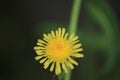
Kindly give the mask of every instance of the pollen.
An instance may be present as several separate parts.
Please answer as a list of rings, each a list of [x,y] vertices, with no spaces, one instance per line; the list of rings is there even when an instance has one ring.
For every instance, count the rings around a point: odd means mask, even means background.
[[[44,68],[47,69],[50,65],[50,71],[53,72],[51,71],[55,70],[55,74],[58,75],[60,74],[62,70],[66,72],[64,73],[68,73],[68,72],[67,68],[70,67],[68,68],[74,69],[74,65],[78,65],[78,61],[77,63],[73,58],[73,57],[80,58],[84,57],[84,55],[79,52],[83,51],[83,48],[81,48],[81,43],[79,43],[78,36],[77,36],[73,34],[71,34],[68,38],[68,33],[65,32],[65,28],[57,28],[59,29],[55,31],[51,31],[51,33],[45,34],[43,34],[43,39],[38,39],[37,46],[34,47],[34,49],[37,54],[38,55],[34,58],[37,60],[39,60],[39,62],[44,64]]]

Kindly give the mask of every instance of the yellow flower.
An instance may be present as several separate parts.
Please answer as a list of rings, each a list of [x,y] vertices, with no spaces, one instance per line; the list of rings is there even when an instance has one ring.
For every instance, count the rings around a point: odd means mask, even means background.
[[[68,72],[67,67],[71,68],[69,69],[74,69],[73,63],[74,65],[78,65],[78,64],[73,58],[75,57],[80,58],[84,56],[84,55],[79,52],[83,51],[83,48],[79,48],[81,47],[81,43],[79,43],[78,36],[77,36],[73,34],[68,37],[68,33],[65,32],[65,28],[57,28],[59,29],[54,32],[55,31],[51,31],[51,33],[45,34],[43,34],[43,40],[39,39],[38,38],[37,46],[34,47],[35,52],[36,50],[37,56],[34,58],[37,60],[39,60],[39,62],[44,64],[44,68],[47,69],[50,65],[50,69],[51,73],[55,68],[55,74],[57,75],[61,73],[61,70],[64,70],[66,74]]]

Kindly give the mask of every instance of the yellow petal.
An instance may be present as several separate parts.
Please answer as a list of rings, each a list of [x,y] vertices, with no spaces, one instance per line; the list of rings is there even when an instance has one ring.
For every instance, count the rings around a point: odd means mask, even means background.
[[[52,38],[52,36],[49,32],[48,36],[48,40],[51,40]]]
[[[58,37],[58,31],[56,29],[56,37]]]
[[[54,68],[55,64],[55,62],[53,62],[50,68],[51,73],[52,72]]]
[[[68,73],[65,63],[62,63],[62,67],[66,74],[67,73]]]
[[[44,68],[47,69],[50,63],[50,60],[47,60],[44,64]]]
[[[78,48],[80,49],[76,49],[72,51],[76,53],[77,52],[83,51],[83,48]]]
[[[41,48],[39,46],[35,46],[34,49],[35,50],[39,50]]]
[[[41,55],[46,53],[43,53],[43,50],[38,50],[36,51],[37,55]]]
[[[55,34],[52,30],[51,33],[51,34],[53,38],[55,38]]]
[[[83,57],[84,57],[84,55],[79,53],[74,53],[71,55],[78,58]]]
[[[42,43],[37,43],[37,45],[42,46],[46,46]]]
[[[72,47],[74,48],[78,48],[83,44],[80,43],[78,44],[76,44]]]
[[[44,56],[37,56],[36,55],[35,60],[38,60],[42,58]]]
[[[40,63],[44,63],[45,62],[47,58],[44,58],[40,60]]]
[[[73,41],[71,42],[72,44],[73,45],[79,42],[79,40],[75,40],[77,41]]]
[[[43,34],[44,38],[43,39],[47,42],[51,41],[50,40],[50,34],[46,35],[48,34]]]
[[[75,41],[78,39],[78,36],[76,36],[70,40]]]
[[[56,64],[56,68],[55,71],[56,75],[57,75],[61,73],[61,69],[60,64],[57,60]]]
[[[66,39],[68,35],[68,33],[66,33],[64,37]]]
[[[73,64],[78,65],[78,63],[70,57],[67,59]]]
[[[40,47],[36,46],[35,45],[34,50],[46,49],[45,47]]]
[[[48,43],[49,41],[49,39],[44,38],[42,39]]]
[[[72,33],[69,38],[70,41],[75,35],[76,34]]]
[[[72,69],[74,69],[74,66],[68,61],[67,60],[67,65]]]
[[[58,34],[60,37],[61,33],[61,28],[58,28]]]
[[[47,34],[43,34],[44,38],[48,39],[48,38]]]
[[[45,51],[43,50],[37,50],[35,52],[37,53],[38,51],[39,53]]]
[[[65,33],[65,28],[62,28],[61,38],[62,37],[63,37]]]
[[[40,39],[38,39],[39,44],[40,43],[47,44],[46,42]]]

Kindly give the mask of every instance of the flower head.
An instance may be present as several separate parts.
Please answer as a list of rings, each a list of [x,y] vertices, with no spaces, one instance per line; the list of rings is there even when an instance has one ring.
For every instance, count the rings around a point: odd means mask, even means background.
[[[55,68],[55,74],[57,75],[61,73],[61,70],[64,70],[66,74],[68,72],[67,67],[71,68],[69,69],[74,69],[73,63],[74,65],[78,65],[78,64],[73,58],[73,57],[80,58],[84,56],[84,55],[80,53],[83,49],[81,47],[81,43],[79,43],[78,36],[77,36],[73,34],[68,37],[68,33],[65,32],[65,28],[57,28],[59,29],[55,31],[51,31],[51,33],[45,34],[43,34],[43,41],[42,39],[38,39],[37,46],[34,47],[35,52],[36,50],[37,56],[36,55],[35,59],[41,61],[39,62],[44,64],[44,68],[47,69],[50,65],[50,69],[51,73]]]

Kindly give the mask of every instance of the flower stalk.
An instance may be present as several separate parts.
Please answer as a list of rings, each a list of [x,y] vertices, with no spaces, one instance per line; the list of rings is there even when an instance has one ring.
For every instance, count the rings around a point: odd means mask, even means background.
[[[79,14],[80,14],[81,4],[82,0],[74,0],[74,1],[71,13],[69,27],[69,33],[76,33],[77,26],[78,22]]]
[[[69,33],[71,34],[72,33],[76,33],[77,28],[78,24],[79,14],[80,14],[81,4],[82,0],[74,0],[72,9],[70,18],[69,29]],[[64,80],[70,80],[71,76],[71,71],[70,68],[68,74],[66,74]]]

